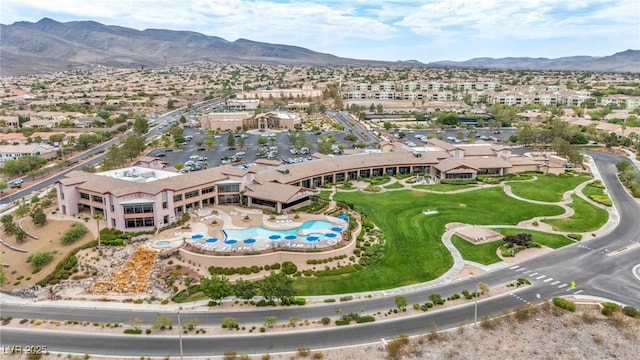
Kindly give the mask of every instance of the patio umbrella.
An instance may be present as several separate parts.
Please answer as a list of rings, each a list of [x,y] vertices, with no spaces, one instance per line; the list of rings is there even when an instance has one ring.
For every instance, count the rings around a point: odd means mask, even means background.
[[[298,237],[295,235],[287,235],[286,237],[285,235],[285,240],[294,240]]]
[[[248,239],[243,240],[244,243],[247,244],[251,244],[256,242],[256,239],[250,238]]]
[[[349,216],[344,214],[342,214],[338,216],[338,219],[344,220],[348,220],[349,218]]]
[[[329,238],[335,238],[337,235],[334,233],[326,233],[325,236]]]
[[[344,230],[340,227],[334,227],[330,229],[332,230],[330,231],[339,232],[340,232]]]
[[[281,239],[281,236],[276,234],[272,235],[270,235],[269,238],[270,240],[277,241]]]
[[[218,238],[209,238],[205,240],[207,241],[205,242],[209,243],[213,243],[218,241]]]
[[[234,244],[236,244],[238,241],[234,239],[228,239],[224,241],[224,243],[229,245]]]

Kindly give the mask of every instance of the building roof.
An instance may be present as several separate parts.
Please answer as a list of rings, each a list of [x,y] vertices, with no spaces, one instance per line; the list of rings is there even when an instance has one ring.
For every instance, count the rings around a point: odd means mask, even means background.
[[[262,182],[275,181],[283,184],[295,182],[312,177],[322,176],[328,173],[357,170],[363,168],[407,165],[408,166],[420,164],[429,165],[437,164],[439,159],[447,156],[437,152],[425,153],[420,159],[411,153],[403,152],[392,153],[381,153],[361,154],[345,156],[330,157],[320,160],[284,165],[270,169],[265,169],[256,173],[256,179]]]
[[[245,195],[250,197],[282,203],[284,204],[290,202],[294,196],[302,191],[311,191],[302,187],[283,184],[273,182],[257,183],[255,182],[245,187]]]

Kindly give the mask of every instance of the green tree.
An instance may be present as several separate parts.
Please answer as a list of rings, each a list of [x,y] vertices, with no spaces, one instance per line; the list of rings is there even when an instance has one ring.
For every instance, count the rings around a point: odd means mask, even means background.
[[[147,120],[141,117],[137,117],[133,125],[133,129],[138,135],[142,135],[147,133],[149,129],[149,126]]]
[[[104,218],[102,214],[97,213],[93,215],[93,218],[96,222],[98,236],[97,237],[98,242],[98,246],[99,248],[101,244],[100,243],[101,238],[100,233],[100,220],[101,222]]]
[[[21,218],[30,213],[30,207],[27,205],[22,205],[16,209],[14,213],[19,217]]]
[[[274,316],[269,316],[265,318],[264,322],[264,326],[271,328],[277,324],[277,318]]]
[[[22,243],[26,241],[27,235],[26,231],[19,227],[16,227],[15,231],[14,232],[16,240],[18,243]]]
[[[169,99],[167,102],[167,109],[170,109],[171,110],[175,108],[175,100],[173,99]]]
[[[437,117],[437,122],[442,125],[450,126],[454,126],[458,125],[459,121],[459,115],[453,112],[449,112],[447,113],[439,114]]]
[[[38,226],[45,224],[47,219],[46,220],[46,215],[41,207],[37,206],[31,213],[30,215],[34,224]]]
[[[245,139],[242,137],[241,136],[238,140],[237,144],[240,149],[244,148],[245,143]]]
[[[137,330],[138,330],[139,326],[143,323],[143,319],[139,317],[135,317],[131,319],[128,322],[130,326]]]
[[[266,137],[260,137],[258,140],[258,144],[262,146],[267,145],[269,141]]]
[[[389,121],[384,121],[383,126],[386,130],[388,130],[392,128],[392,123]]]
[[[3,215],[0,219],[0,221],[3,225],[3,227],[5,234],[10,235],[14,234],[17,228],[17,226],[15,225],[13,216],[9,214],[5,214],[7,215]]]
[[[0,178],[0,193],[2,193],[6,188],[7,190],[8,184],[5,180],[1,180]]]
[[[404,296],[398,295],[394,297],[395,304],[397,308],[401,310],[406,308],[408,303],[406,297]]]
[[[230,147],[234,147],[235,145],[235,139],[234,134],[230,132],[228,135],[227,140],[227,146]]]
[[[220,300],[232,294],[232,287],[228,278],[224,276],[218,276],[216,277],[206,278],[202,278],[200,284],[200,288],[203,293],[212,299],[216,300]]]
[[[380,103],[376,105],[376,111],[378,114],[382,114],[384,111],[383,105]]]
[[[169,329],[172,327],[173,321],[170,317],[162,314],[158,314],[155,321],[153,325],[153,329],[160,330],[164,330]]]
[[[179,119],[179,121],[181,124],[185,124],[187,121],[186,117],[183,115],[181,115]]]
[[[230,330],[238,328],[239,326],[235,318],[228,316],[230,317],[225,317],[222,322],[222,327]]]
[[[234,295],[242,299],[250,299],[257,295],[257,288],[255,282],[247,280],[242,280],[244,279],[240,278],[232,285],[233,293]]]
[[[204,141],[204,145],[205,145],[209,148],[213,147],[215,144],[215,138],[211,134],[207,136]]]
[[[293,296],[295,293],[292,279],[282,272],[277,273],[273,271],[269,275],[259,281],[258,282],[258,287],[262,296],[268,300],[277,299],[281,302],[285,298]]]

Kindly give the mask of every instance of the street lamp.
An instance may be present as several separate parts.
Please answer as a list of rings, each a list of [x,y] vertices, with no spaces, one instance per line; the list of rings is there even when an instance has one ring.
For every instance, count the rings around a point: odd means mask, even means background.
[[[474,301],[474,328],[476,327],[477,321],[478,305],[477,301],[478,293],[478,285],[479,281],[472,275],[469,276],[474,280],[475,284]]]
[[[180,316],[180,312],[182,309],[182,307],[179,307],[177,311],[178,324],[179,338],[180,358],[182,360],[183,358],[183,350],[182,333],[181,320]]]

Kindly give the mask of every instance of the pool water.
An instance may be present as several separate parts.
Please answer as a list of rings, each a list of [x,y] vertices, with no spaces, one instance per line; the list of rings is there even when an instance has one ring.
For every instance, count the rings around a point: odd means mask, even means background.
[[[155,241],[155,246],[160,247],[166,247],[170,245],[171,243],[170,241],[166,240]]]
[[[295,236],[305,242],[315,242],[325,239],[324,233],[330,232],[332,227],[336,227],[331,222],[323,220],[311,220],[305,222],[298,227],[292,229],[282,230],[274,230],[265,228],[260,226],[255,226],[244,229],[234,229],[222,230],[227,239],[233,238],[236,239],[267,238],[274,235],[273,241],[281,241],[288,236]],[[306,235],[298,235],[299,230],[312,230],[312,232],[307,235],[319,237],[318,240],[308,240]],[[276,240],[276,235],[280,235]]]

